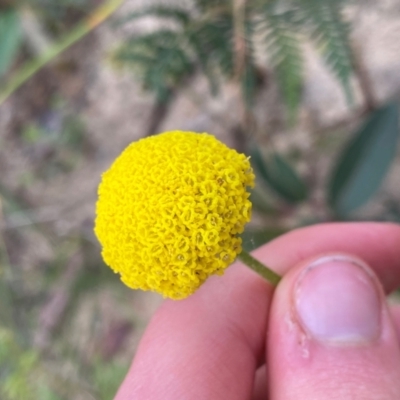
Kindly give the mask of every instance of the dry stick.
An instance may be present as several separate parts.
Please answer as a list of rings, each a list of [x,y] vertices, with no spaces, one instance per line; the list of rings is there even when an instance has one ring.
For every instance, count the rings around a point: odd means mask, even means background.
[[[241,77],[245,66],[246,53],[245,22],[245,8],[247,0],[233,0],[233,24],[234,46],[235,68],[235,76],[238,80]]]
[[[362,52],[360,45],[353,43],[352,48],[353,57],[352,58],[353,67],[357,77],[360,87],[362,93],[364,98],[365,106],[365,110],[367,113],[371,112],[375,110],[377,106],[377,102],[375,96],[372,83],[370,77],[363,59]]]
[[[248,55],[248,50],[246,40],[246,31],[245,27],[246,19],[246,10],[247,0],[233,0],[232,8],[233,18],[233,33],[234,55],[234,79],[238,86],[238,94],[240,111],[241,117],[240,124],[236,126],[231,130],[235,141],[235,148],[241,152],[245,152],[247,149],[248,138],[253,135],[256,129],[256,119],[243,98],[241,90],[241,81],[245,72],[246,64],[246,58]]]
[[[0,105],[4,103],[7,98],[22,85],[48,63],[63,52],[68,48],[90,32],[116,11],[122,4],[126,0],[108,0],[93,12],[90,17],[78,24],[73,31],[69,33],[63,38],[53,47],[51,48],[40,57],[25,64],[8,83],[4,89],[0,93]]]

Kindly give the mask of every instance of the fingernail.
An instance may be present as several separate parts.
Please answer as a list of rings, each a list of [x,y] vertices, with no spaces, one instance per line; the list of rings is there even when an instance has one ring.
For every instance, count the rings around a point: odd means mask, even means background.
[[[317,340],[325,342],[346,343],[354,343],[371,341],[379,336],[381,328],[381,303],[379,291],[372,274],[367,267],[360,262],[345,256],[324,257],[311,264],[299,277],[295,292],[295,303],[300,322],[308,333]]]

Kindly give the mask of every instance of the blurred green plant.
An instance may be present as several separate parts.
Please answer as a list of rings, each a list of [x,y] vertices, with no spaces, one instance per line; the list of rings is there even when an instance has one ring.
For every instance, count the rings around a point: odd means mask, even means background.
[[[0,394],[2,399],[12,400],[27,399],[35,399],[35,394],[32,390],[32,386],[37,379],[36,375],[31,372],[37,370],[38,358],[38,353],[32,350],[23,351],[15,339],[13,331],[0,328]]]
[[[259,183],[252,195],[254,209],[261,215],[269,217],[274,213],[283,216],[288,212],[296,211],[301,204],[307,204],[319,212],[303,224],[322,222],[328,220],[355,220],[357,211],[369,201],[379,190],[396,156],[400,134],[399,123],[399,104],[395,102],[389,102],[368,115],[363,124],[349,137],[334,161],[323,188],[325,189],[324,202],[316,207],[309,197],[317,190],[320,183],[316,182],[312,184],[305,181],[298,173],[294,167],[279,154],[274,152],[264,155],[257,146],[252,146],[251,159]],[[280,229],[273,225],[265,229],[257,230],[249,227],[243,236],[244,246],[249,251],[281,233]],[[399,208],[395,199],[387,199],[384,203],[384,211],[375,219],[399,221]],[[268,202],[263,189],[269,190],[279,198],[280,209]]]
[[[23,47],[25,40],[22,24],[23,12],[28,9],[35,13],[42,22],[46,25],[53,25],[59,21],[65,20],[65,18],[68,14],[79,11],[82,12],[88,4],[88,0],[61,0],[56,2],[47,0],[31,0],[14,3],[8,6],[0,6],[0,78],[8,71]]]
[[[268,158],[262,156],[256,145],[251,152],[251,159],[253,166],[258,173],[257,175],[270,187],[279,195],[288,202],[294,204],[306,200],[308,196],[308,188],[305,183],[287,161],[278,153],[274,152],[269,155]]]
[[[14,60],[22,42],[22,34],[17,10],[13,8],[10,8],[3,11],[0,8],[0,78],[7,72]]]
[[[35,58],[26,61],[20,69],[8,79],[0,88],[0,105],[18,88],[47,64],[53,60],[72,45],[81,39],[95,28],[106,19],[122,4],[124,0],[107,0],[87,17],[73,28],[68,29],[66,33],[61,34],[54,44],[46,44],[44,51]],[[4,9],[0,8],[0,33],[4,33],[0,38],[0,51],[3,50],[4,54],[0,53],[0,59],[6,57],[2,75],[0,67],[0,82],[2,77],[12,64],[17,53],[22,40],[16,40],[17,34],[14,32],[21,32],[21,15],[26,8],[20,6],[9,6]],[[72,4],[83,4],[83,1],[63,0],[65,3],[59,3],[49,2],[59,7],[63,4],[69,8]],[[51,8],[47,8],[45,1],[35,0],[39,3],[43,3],[44,10],[51,10]]]
[[[54,266],[41,273],[41,277],[36,276],[36,285],[47,304],[40,310],[48,315],[44,318],[37,315],[37,304],[30,299],[29,279],[20,280],[22,272],[18,266],[9,264],[8,252],[2,240],[3,231],[0,231],[0,396],[1,400],[68,400],[85,394],[84,399],[108,400],[114,395],[128,368],[127,362],[111,359],[113,353],[105,354],[102,347],[105,338],[97,337],[98,343],[95,352],[81,353],[75,347],[75,343],[68,340],[68,325],[76,314],[82,304],[82,297],[95,292],[102,285],[109,284],[111,272],[101,266],[101,260],[97,247],[79,237],[61,240],[60,247],[55,253]],[[80,259],[76,254],[83,254],[86,269],[81,269]],[[55,327],[61,329],[56,338],[53,337]],[[96,332],[96,323],[90,329],[92,334]],[[39,232],[47,238],[49,233]],[[96,316],[90,315],[91,319],[96,320]],[[49,318],[55,320],[49,324]]]
[[[114,54],[114,59],[117,64],[129,67],[141,80],[145,89],[153,91],[161,102],[167,102],[172,91],[183,86],[188,78],[195,72],[200,71],[208,78],[212,93],[216,93],[220,85],[227,79],[237,79],[241,84],[243,100],[248,109],[254,104],[256,92],[263,74],[261,66],[266,65],[257,55],[257,48],[266,54],[273,69],[281,90],[282,99],[286,106],[289,121],[294,121],[300,104],[303,75],[303,56],[302,43],[307,40],[311,40],[323,56],[326,64],[337,77],[350,101],[352,97],[350,83],[352,72],[352,61],[348,34],[349,28],[342,14],[345,1],[319,0],[257,0],[253,1],[239,0],[194,0],[193,7],[163,4],[149,6],[119,18],[118,26],[134,22],[145,17],[156,17],[162,21],[170,23],[152,32],[138,35],[134,34],[121,44]]]
[[[22,347],[15,339],[13,330],[0,328],[0,395],[2,400],[69,400],[83,391],[82,383],[64,377],[50,366],[49,361],[41,359],[40,351]],[[90,369],[86,373],[86,391],[90,393],[90,397],[99,400],[109,400],[114,396],[129,366],[116,361],[106,362],[102,358],[93,362]]]
[[[356,132],[344,149],[337,162],[328,185],[328,197],[330,205],[337,215],[345,218],[368,201],[379,188],[388,170],[395,158],[399,134],[399,128],[398,124],[399,116],[397,103],[389,103],[372,113],[361,128]]]

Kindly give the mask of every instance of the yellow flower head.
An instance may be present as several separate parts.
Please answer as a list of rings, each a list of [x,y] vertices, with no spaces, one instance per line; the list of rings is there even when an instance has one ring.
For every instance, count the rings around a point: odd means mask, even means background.
[[[98,190],[99,196],[96,208],[95,232],[103,247],[102,255],[107,265],[121,275],[121,280],[132,289],[152,290],[172,299],[182,299],[191,294],[212,274],[221,274],[241,251],[241,240],[238,236],[250,218],[251,208],[247,187],[254,186],[254,175],[246,156],[230,149],[211,135],[204,133],[173,131],[140,140],[129,145],[104,174]]]

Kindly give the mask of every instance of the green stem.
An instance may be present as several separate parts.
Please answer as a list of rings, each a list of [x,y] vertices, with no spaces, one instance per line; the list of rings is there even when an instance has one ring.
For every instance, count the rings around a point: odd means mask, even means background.
[[[113,13],[114,13],[119,6],[121,6],[124,0],[108,0],[91,14],[87,19],[80,23],[69,33],[40,57],[26,63],[8,83],[4,89],[0,93],[0,105],[15,91],[49,62],[60,54],[95,28]]]
[[[263,264],[257,260],[246,251],[242,250],[238,257],[243,263],[263,278],[269,282],[274,286],[278,284],[281,278],[280,276]]]

